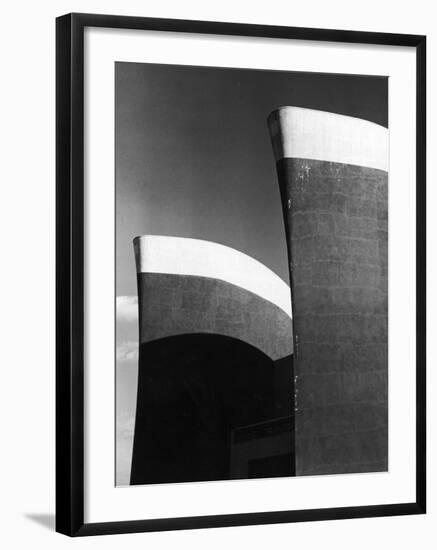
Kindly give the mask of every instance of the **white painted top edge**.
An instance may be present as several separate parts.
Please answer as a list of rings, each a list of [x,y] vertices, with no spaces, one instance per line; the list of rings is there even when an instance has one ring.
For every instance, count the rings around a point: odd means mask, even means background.
[[[284,158],[298,158],[343,163],[388,171],[389,155],[388,147],[389,139],[388,129],[377,124],[358,118],[317,110],[286,106],[273,111],[268,118],[268,123],[271,135],[274,152],[276,160]]]
[[[247,290],[271,302],[281,309],[291,318],[291,295],[290,288],[281,278],[259,261],[237,250],[218,243],[197,239],[167,236],[149,235],[144,235],[134,238],[134,245],[137,269],[137,273],[158,273],[199,276],[212,278],[227,282]]]

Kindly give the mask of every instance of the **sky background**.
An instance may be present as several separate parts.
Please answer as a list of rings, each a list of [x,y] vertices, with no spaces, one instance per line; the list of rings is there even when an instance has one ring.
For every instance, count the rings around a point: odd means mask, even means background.
[[[128,484],[129,477],[136,394],[137,364],[137,329],[136,275],[132,241],[136,235],[153,234],[198,238],[217,242],[236,249],[262,262],[288,283],[286,245],[275,165],[266,119],[272,110],[285,105],[318,109],[357,117],[388,126],[388,80],[382,77],[196,67],[130,63],[116,63],[115,77],[116,221],[116,293],[117,297],[116,402],[117,419],[116,470],[117,484]]]

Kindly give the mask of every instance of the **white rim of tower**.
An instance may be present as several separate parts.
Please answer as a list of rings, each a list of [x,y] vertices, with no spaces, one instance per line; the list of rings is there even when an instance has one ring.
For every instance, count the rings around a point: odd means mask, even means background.
[[[290,106],[283,106],[272,112],[267,119],[276,161],[286,158],[295,158],[333,162],[360,166],[382,170],[388,172],[389,164],[389,132],[387,128],[364,119],[317,110]]]
[[[223,281],[244,289],[255,294],[277,306],[291,318],[291,296],[290,287],[275,273],[259,261],[233,248],[214,242],[190,238],[154,235],[145,235],[134,238],[134,244],[137,273],[157,273],[206,277]]]

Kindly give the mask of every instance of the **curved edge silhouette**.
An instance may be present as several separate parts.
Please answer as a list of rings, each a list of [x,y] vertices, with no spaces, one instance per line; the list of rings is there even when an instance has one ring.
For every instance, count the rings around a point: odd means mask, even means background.
[[[238,339],[216,334],[195,333],[168,337],[141,344],[140,349],[137,406],[130,484],[161,483],[229,479],[233,477],[231,459],[231,431],[245,426],[270,422],[279,416],[293,414],[293,376],[291,356],[281,359],[279,364],[257,348]],[[292,457],[285,462],[279,475],[294,475],[294,433],[289,432],[288,437],[283,438],[280,449],[274,447],[274,457],[264,436],[254,443],[255,455],[251,449],[247,458],[251,454],[259,461],[249,470],[257,475],[249,477],[270,477],[277,474],[278,461],[273,458],[284,455]],[[266,460],[259,462],[260,452]]]

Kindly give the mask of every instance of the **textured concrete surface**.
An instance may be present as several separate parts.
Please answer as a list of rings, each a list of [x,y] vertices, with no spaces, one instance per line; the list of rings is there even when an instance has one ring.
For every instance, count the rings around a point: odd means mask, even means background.
[[[277,163],[289,250],[295,347],[294,360],[296,380],[296,475],[303,475],[387,470],[388,453],[387,376],[388,305],[387,300],[387,173],[381,170],[323,161],[285,158]]]
[[[131,484],[197,481],[249,477],[268,477],[275,475],[295,475],[293,430],[294,384],[292,353],[292,325],[290,317],[278,306],[244,289],[220,280],[204,277],[150,273],[138,273],[140,342],[138,388],[131,479]],[[244,450],[232,437],[235,430],[265,422],[269,423],[286,414],[290,418],[279,434],[260,436],[257,429],[246,437],[250,448]]]
[[[245,290],[276,305],[291,318],[291,299],[289,285],[280,277],[264,264],[252,257],[238,250],[213,241],[191,238],[146,234],[135,238],[133,242],[137,269],[137,273],[149,273],[178,275],[212,279],[226,283]]]
[[[255,294],[235,285],[211,278],[183,275],[147,273],[138,273],[138,284],[140,331],[140,344],[156,339],[179,334],[200,333],[214,333],[237,338],[254,346],[274,360],[290,355],[292,351],[292,321],[279,307]]]

